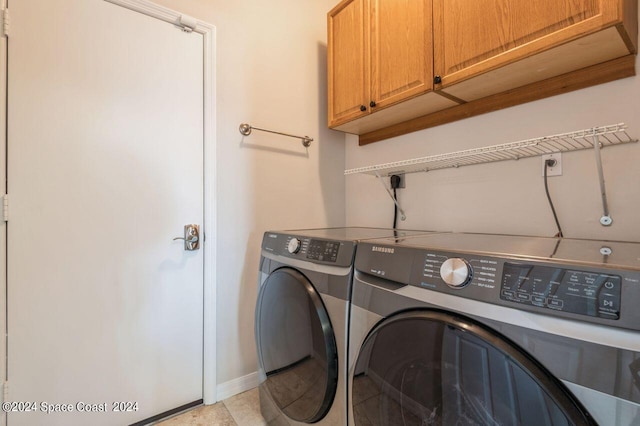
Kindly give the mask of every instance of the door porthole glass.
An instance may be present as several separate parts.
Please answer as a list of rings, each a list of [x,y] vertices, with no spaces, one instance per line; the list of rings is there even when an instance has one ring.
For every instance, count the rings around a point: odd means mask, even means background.
[[[256,312],[256,336],[260,366],[265,378],[261,386],[265,386],[274,402],[282,412],[292,419],[300,422],[313,423],[323,418],[329,410],[334,399],[337,387],[338,370],[337,347],[334,333],[326,310],[320,296],[306,277],[294,269],[285,267],[273,271],[261,286]]]
[[[352,409],[356,425],[496,425],[549,426],[596,425],[586,410],[560,381],[513,343],[496,332],[470,319],[437,310],[421,310],[402,313],[385,319],[374,328],[363,344],[356,362],[352,384]]]

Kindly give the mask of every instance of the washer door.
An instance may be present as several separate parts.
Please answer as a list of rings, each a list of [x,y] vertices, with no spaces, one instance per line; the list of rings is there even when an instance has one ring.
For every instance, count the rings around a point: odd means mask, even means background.
[[[355,425],[529,425],[533,426],[596,425],[595,421],[565,386],[540,364],[503,336],[471,319],[440,311],[423,310],[402,313],[383,320],[374,328],[363,344],[356,363],[352,392],[352,406]]]
[[[323,418],[328,411],[335,397],[338,377],[338,366],[336,341],[329,317],[320,296],[306,277],[296,270],[284,267],[271,273],[261,287],[256,310],[256,336],[260,366],[266,377],[265,385],[274,401],[282,412],[292,419],[302,422],[313,423]]]

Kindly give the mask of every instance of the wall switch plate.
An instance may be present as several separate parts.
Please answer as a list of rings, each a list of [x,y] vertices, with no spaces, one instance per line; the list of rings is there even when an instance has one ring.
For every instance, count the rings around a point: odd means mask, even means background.
[[[559,152],[557,153],[542,155],[542,175],[543,177],[546,165],[545,164],[548,159],[552,159],[556,161],[555,165],[548,167],[547,174],[548,177],[555,176],[562,176],[562,154]]]

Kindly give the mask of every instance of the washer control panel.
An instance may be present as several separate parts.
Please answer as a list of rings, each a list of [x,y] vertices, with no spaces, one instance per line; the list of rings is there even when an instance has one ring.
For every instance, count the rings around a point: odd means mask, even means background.
[[[606,273],[590,272],[567,268],[505,262],[503,268],[500,297],[503,300],[565,312],[617,320],[620,316],[621,292],[622,279],[620,275]]]
[[[404,286],[411,286],[493,304],[549,315],[640,330],[640,272],[636,270],[569,262],[552,259],[539,259],[488,255],[468,252],[455,252],[387,244],[376,241],[361,243],[356,258],[355,267],[358,272],[368,274],[390,282],[388,288],[400,289]]]
[[[440,268],[440,275],[443,281],[449,286],[453,288],[459,288],[463,287],[469,283],[473,276],[473,271],[470,265],[464,259],[455,257],[454,258],[450,258],[443,262]]]
[[[426,251],[421,257],[423,268],[420,283],[420,287],[434,288],[434,284],[442,282],[451,288],[456,289],[462,289],[472,284],[471,288],[483,288],[494,289],[499,280],[497,274],[498,264],[498,260],[475,256],[468,256],[463,257],[457,254],[433,251]]]
[[[471,284],[478,289],[483,288],[491,290],[499,288],[499,299],[506,301],[536,307],[575,314],[618,320],[620,316],[622,277],[613,273],[607,273],[600,271],[586,271],[575,268],[567,268],[529,263],[510,262],[505,260],[470,255],[469,260],[443,253],[427,253],[425,257],[424,278],[439,278],[451,288],[462,289]],[[480,293],[469,288],[471,298]],[[428,287],[427,281],[422,281],[421,286]]]

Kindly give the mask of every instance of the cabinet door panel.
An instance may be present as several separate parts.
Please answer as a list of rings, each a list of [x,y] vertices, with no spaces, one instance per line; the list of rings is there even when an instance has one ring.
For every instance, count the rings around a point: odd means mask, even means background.
[[[432,89],[433,74],[432,57],[433,52],[432,33],[432,0],[371,0],[371,26],[370,30],[371,44],[372,100],[376,102],[377,107],[382,107],[428,91]]]
[[[367,67],[368,57],[368,7],[367,0],[345,0],[328,13],[328,92],[329,126],[334,126],[359,117],[368,113],[368,104],[366,112],[361,111],[361,106],[368,103],[369,93],[369,72]]]
[[[619,19],[618,1],[608,0],[476,0],[434,0],[435,74],[442,76],[443,87],[545,50],[597,30]]]

